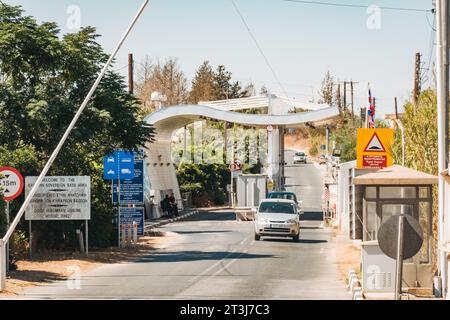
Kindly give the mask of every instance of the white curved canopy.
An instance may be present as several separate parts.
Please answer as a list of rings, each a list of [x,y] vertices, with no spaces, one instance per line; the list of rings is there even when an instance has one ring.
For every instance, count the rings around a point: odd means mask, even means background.
[[[277,115],[259,114],[250,114],[242,113],[221,109],[216,107],[200,105],[179,105],[165,108],[151,114],[145,118],[144,122],[154,127],[156,132],[155,142],[148,144],[146,162],[146,170],[148,178],[145,183],[145,191],[147,198],[151,197],[150,194],[154,194],[154,203],[158,204],[165,194],[174,193],[176,199],[181,199],[179,186],[176,175],[175,168],[172,164],[171,151],[172,134],[178,129],[195,121],[206,118],[240,124],[253,127],[282,126],[289,128],[301,127],[307,123],[311,123],[319,125],[339,116],[339,109],[336,107],[328,107],[318,110],[299,113]],[[158,218],[161,213],[157,207]],[[146,201],[146,207],[150,204]],[[182,208],[181,202],[179,207]]]
[[[222,110],[208,106],[198,105],[179,105],[160,110],[147,116],[144,121],[148,124],[173,130],[182,126],[187,123],[195,121],[202,117],[208,118],[251,126],[266,126],[270,125],[292,127],[298,127],[302,126],[306,123],[315,123],[319,124],[326,121],[330,120],[339,116],[339,109],[336,107],[329,107],[313,111],[292,114],[282,115],[252,114],[248,114]]]

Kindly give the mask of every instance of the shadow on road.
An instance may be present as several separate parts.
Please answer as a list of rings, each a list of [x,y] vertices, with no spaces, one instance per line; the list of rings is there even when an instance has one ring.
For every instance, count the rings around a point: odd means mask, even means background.
[[[276,256],[267,254],[255,254],[236,252],[227,252],[223,251],[215,252],[189,251],[181,251],[177,252],[156,252],[149,256],[142,258],[137,261],[138,263],[157,262],[187,262],[205,260],[221,260],[225,258],[230,260],[235,259],[251,259],[272,258],[276,258]]]
[[[228,233],[233,231],[231,230],[215,230],[207,231],[209,230],[199,231],[182,231],[172,230],[172,232],[179,234],[206,234],[223,233]]]
[[[204,212],[200,211],[197,215],[192,216],[186,219],[183,220],[186,221],[234,221],[236,220],[235,213],[232,211],[220,212]]]
[[[323,221],[323,212],[321,211],[306,211],[300,216],[300,220],[305,221]]]
[[[293,240],[289,238],[277,238],[265,237],[261,239],[266,242],[282,242],[293,243]],[[329,241],[325,240],[317,240],[305,239],[301,239],[297,242],[294,243],[303,244],[315,244],[326,243]]]

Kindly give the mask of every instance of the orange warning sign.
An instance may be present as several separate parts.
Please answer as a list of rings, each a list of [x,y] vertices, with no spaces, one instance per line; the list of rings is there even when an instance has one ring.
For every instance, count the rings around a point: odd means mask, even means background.
[[[394,141],[394,129],[358,129],[357,134],[357,169],[382,169],[393,165],[392,145]]]

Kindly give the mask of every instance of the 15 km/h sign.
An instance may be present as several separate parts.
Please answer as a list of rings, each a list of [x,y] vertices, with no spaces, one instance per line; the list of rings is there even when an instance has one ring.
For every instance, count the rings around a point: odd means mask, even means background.
[[[0,168],[0,176],[4,176],[0,180],[0,187],[4,196],[4,201],[10,201],[15,199],[20,196],[23,190],[24,186],[24,181],[22,176],[19,171],[13,168],[8,167]]]
[[[393,165],[392,145],[394,140],[394,130],[385,128],[381,129],[357,129],[357,169],[382,169]]]

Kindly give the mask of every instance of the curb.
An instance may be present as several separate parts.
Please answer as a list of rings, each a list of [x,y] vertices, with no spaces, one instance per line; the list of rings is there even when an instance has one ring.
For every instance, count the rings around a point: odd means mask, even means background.
[[[194,211],[190,212],[178,217],[170,219],[166,221],[163,221],[159,222],[146,226],[145,227],[145,231],[147,231],[171,223],[184,219],[199,213],[198,209]]]
[[[350,269],[348,273],[349,285],[348,283],[347,287],[349,291],[352,296],[352,300],[365,300],[364,297],[361,286],[360,280],[359,280],[355,270],[354,269]]]

